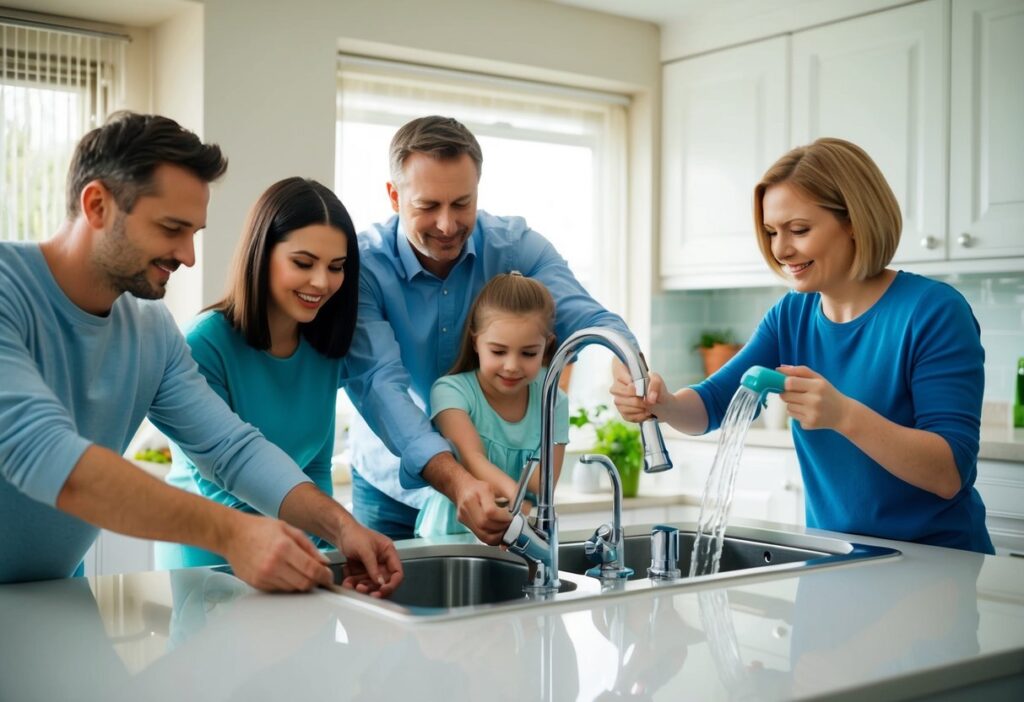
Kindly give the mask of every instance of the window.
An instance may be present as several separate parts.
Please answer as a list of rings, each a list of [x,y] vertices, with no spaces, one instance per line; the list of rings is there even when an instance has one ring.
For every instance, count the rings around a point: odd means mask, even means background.
[[[0,240],[42,240],[57,230],[65,217],[65,185],[68,166],[75,145],[82,135],[99,124],[121,100],[125,41],[115,37],[87,35],[66,30],[23,26],[0,20],[0,185]]]
[[[580,282],[609,309],[622,313],[625,301],[625,225],[626,97],[354,57],[341,57],[339,77],[336,177],[337,191],[352,216],[358,231],[391,216],[385,189],[389,177],[388,146],[397,128],[411,119],[430,114],[452,116],[465,124],[478,138],[485,158],[477,204],[491,214],[523,216],[531,228],[544,235],[567,261]],[[607,401],[608,370],[584,373],[590,352],[585,350],[573,382],[574,400],[588,402]],[[594,376],[594,389],[576,379],[582,375]],[[599,363],[607,364],[607,352],[598,352]]]

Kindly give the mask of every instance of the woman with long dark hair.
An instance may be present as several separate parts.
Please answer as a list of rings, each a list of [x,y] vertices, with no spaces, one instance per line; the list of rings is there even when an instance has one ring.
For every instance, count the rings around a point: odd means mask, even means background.
[[[185,332],[193,357],[213,390],[239,415],[287,453],[322,491],[332,495],[331,460],[334,442],[336,393],[343,380],[342,361],[351,343],[357,314],[359,259],[357,238],[348,212],[331,190],[316,181],[295,177],[276,182],[262,194],[252,210],[237,249],[225,297],[202,312]],[[167,482],[242,511],[253,511],[242,494],[203,478],[189,456],[172,444],[173,463]],[[191,546],[165,543],[157,544],[157,567],[170,568],[223,563],[218,555]],[[335,545],[351,557],[368,539],[375,549],[393,549],[386,538],[359,525],[352,519],[343,525],[341,543]]]

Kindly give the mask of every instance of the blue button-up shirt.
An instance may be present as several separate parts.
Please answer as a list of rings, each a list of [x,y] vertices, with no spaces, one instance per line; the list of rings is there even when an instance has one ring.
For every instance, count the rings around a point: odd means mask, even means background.
[[[359,235],[360,257],[359,320],[351,348],[346,357],[347,372],[346,391],[361,416],[356,418],[350,432],[352,464],[369,483],[394,498],[418,508],[428,495],[420,473],[432,457],[451,448],[445,439],[436,432],[424,410],[432,384],[449,370],[456,359],[464,323],[471,305],[483,285],[495,275],[516,270],[547,285],[556,303],[556,336],[562,341],[577,330],[593,326],[609,327],[634,339],[621,318],[605,309],[587,293],[553,246],[518,217],[497,217],[480,210],[472,233],[447,277],[442,279],[423,269],[396,216]]]

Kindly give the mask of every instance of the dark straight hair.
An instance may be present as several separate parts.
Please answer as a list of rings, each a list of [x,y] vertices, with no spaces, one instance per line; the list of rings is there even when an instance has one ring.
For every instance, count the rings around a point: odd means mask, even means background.
[[[88,132],[76,146],[68,171],[66,212],[70,220],[78,216],[80,194],[87,183],[100,180],[111,194],[121,211],[130,213],[139,197],[155,193],[153,174],[159,165],[166,163],[184,168],[206,183],[216,180],[226,171],[227,161],[217,144],[203,144],[197,135],[167,117],[122,111],[112,114],[105,124]]]
[[[270,349],[271,341],[268,321],[269,265],[272,249],[296,230],[318,224],[333,227],[345,235],[347,245],[344,280],[341,286],[323,306],[313,320],[299,325],[299,333],[321,354],[333,358],[343,357],[350,347],[356,323],[359,281],[359,257],[357,236],[346,208],[332,191],[315,180],[293,177],[276,182],[264,192],[251,210],[236,251],[225,298],[207,308],[220,311],[252,347],[263,350]]]

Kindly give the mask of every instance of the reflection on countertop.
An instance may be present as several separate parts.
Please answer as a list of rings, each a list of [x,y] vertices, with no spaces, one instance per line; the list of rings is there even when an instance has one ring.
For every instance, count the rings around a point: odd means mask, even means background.
[[[902,557],[835,568],[649,590],[603,599],[493,613],[464,620],[413,624],[381,617],[328,590],[293,596],[259,594],[225,573],[197,569],[0,586],[0,699],[180,700],[185,699],[308,699],[582,700],[631,698],[772,700],[843,695],[904,700],[995,678],[1003,691],[1019,692],[1024,684],[1024,561],[859,537],[863,541],[901,548]]]

